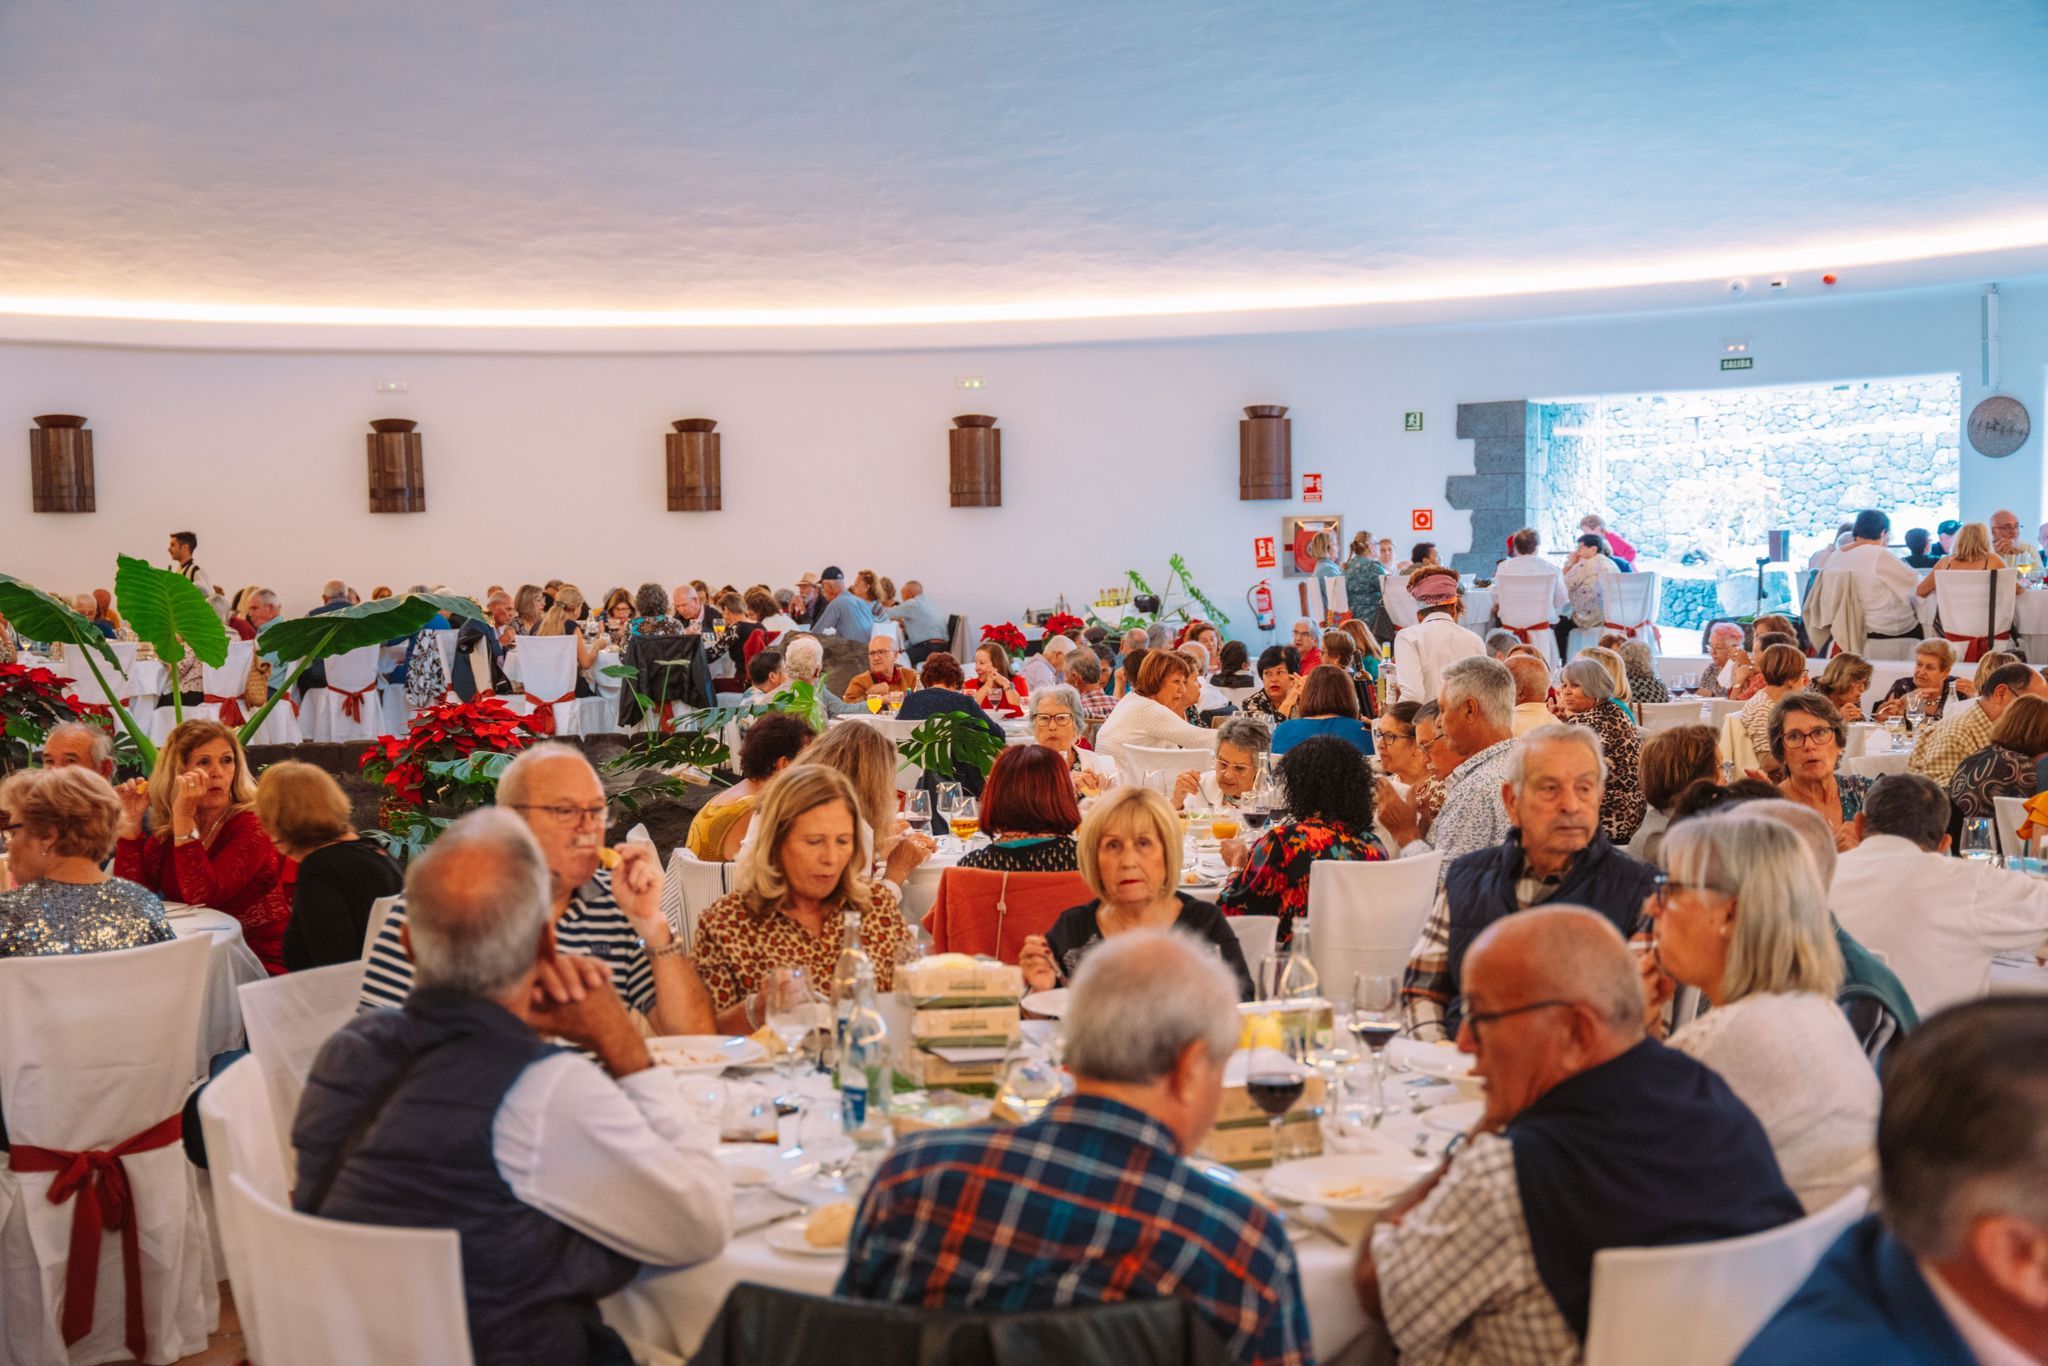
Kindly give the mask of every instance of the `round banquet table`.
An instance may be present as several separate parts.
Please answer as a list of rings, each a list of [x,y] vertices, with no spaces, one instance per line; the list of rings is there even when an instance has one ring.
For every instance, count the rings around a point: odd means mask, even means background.
[[[239,985],[267,980],[270,974],[246,944],[239,922],[225,912],[209,908],[166,903],[172,930],[181,940],[203,936],[211,942],[197,1058],[199,1076],[205,1076],[212,1057],[245,1046],[246,1040],[237,991]]]

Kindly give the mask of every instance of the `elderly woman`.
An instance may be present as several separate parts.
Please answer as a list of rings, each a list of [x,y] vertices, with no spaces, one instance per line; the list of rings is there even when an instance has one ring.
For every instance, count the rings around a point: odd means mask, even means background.
[[[1746,701],[1764,686],[1759,667],[1761,654],[1772,643],[1783,643],[1800,646],[1799,634],[1787,618],[1776,614],[1766,614],[1755,619],[1752,625],[1749,649],[1736,651],[1737,666],[1734,681],[1728,695],[1734,700]],[[1778,636],[1785,637],[1782,641],[1773,640]]]
[[[869,876],[860,848],[861,802],[852,782],[835,768],[810,763],[794,766],[770,785],[756,812],[756,833],[740,863],[739,889],[713,902],[699,916],[692,943],[693,963],[711,998],[717,1029],[722,1033],[750,1034],[766,1023],[761,995],[773,967],[803,966],[814,983],[828,983],[852,928],[874,964],[877,990],[891,991],[895,965],[913,936],[900,914],[897,893]]]
[[[234,732],[214,721],[194,718],[174,728],[163,742],[151,778],[133,780],[117,789],[123,809],[115,855],[115,873],[172,900],[223,910],[240,922],[247,945],[273,975],[285,972],[281,946],[291,912],[290,899],[283,887],[281,859],[254,810],[255,788],[242,747]]]
[[[1076,870],[1079,865],[1074,833],[1083,820],[1062,756],[1042,745],[1008,746],[996,761],[987,778],[980,804],[980,826],[991,842],[962,856],[957,866],[1011,872],[1059,872]]]
[[[1274,729],[1271,749],[1276,756],[1284,755],[1294,746],[1316,736],[1340,739],[1366,755],[1372,752],[1371,734],[1361,719],[1356,689],[1343,668],[1327,663],[1309,670],[1292,716]]]
[[[1094,795],[1115,785],[1118,776],[1116,762],[1081,743],[1087,720],[1078,692],[1071,686],[1063,684],[1039,689],[1029,698],[1028,715],[1036,743],[1057,755],[1070,778],[1070,787],[1079,795]]]
[[[1639,723],[1640,719],[1635,706],[1626,664],[1618,652],[1603,645],[1582,648],[1578,657],[1595,661],[1605,669],[1613,681],[1617,703],[1633,723]]]
[[[1714,624],[1708,632],[1707,645],[1709,655],[1708,666],[1699,677],[1697,691],[1701,697],[1721,697],[1730,695],[1741,667],[1743,632],[1739,625],[1726,621]]]
[[[1779,784],[1779,796],[1816,810],[1836,832],[1838,848],[1847,849],[1858,843],[1853,824],[1873,783],[1871,778],[1836,771],[1848,734],[1840,713],[1825,699],[1811,692],[1794,692],[1785,697],[1771,712],[1767,725],[1766,750],[1784,775]]]
[[[1603,833],[1616,845],[1626,845],[1642,821],[1644,800],[1639,778],[1640,734],[1618,702],[1616,682],[1608,669],[1595,659],[1579,658],[1565,666],[1559,691],[1564,723],[1586,726],[1600,735],[1608,771],[1600,805],[1600,822]]]
[[[1209,943],[1237,977],[1241,999],[1251,1000],[1255,988],[1236,935],[1216,906],[1178,891],[1182,848],[1180,824],[1163,797],[1148,789],[1127,785],[1098,800],[1082,825],[1078,837],[1080,871],[1096,898],[1063,912],[1045,936],[1028,936],[1018,958],[1026,984],[1034,990],[1047,990],[1071,978],[1088,951],[1102,940],[1136,929],[1180,929]]]
[[[1757,757],[1777,776],[1776,761],[1770,758],[1769,727],[1773,709],[1786,697],[1805,688],[1808,680],[1806,656],[1794,644],[1773,644],[1764,648],[1758,663],[1763,685],[1745,704],[1738,715]]]
[[[1606,572],[1619,572],[1603,537],[1589,533],[1579,537],[1562,570],[1563,578],[1571,605],[1573,624],[1583,630],[1601,626],[1606,618],[1602,579]]]
[[[816,735],[808,721],[792,713],[774,712],[758,718],[747,728],[739,750],[740,781],[719,793],[697,811],[690,824],[685,846],[693,857],[705,862],[723,862],[735,859],[751,825],[752,813],[771,781],[801,756]]]
[[[1225,841],[1226,858],[1235,868],[1218,901],[1227,915],[1278,915],[1277,944],[1290,945],[1295,920],[1307,914],[1309,882],[1314,863],[1320,860],[1378,861],[1384,857],[1373,838],[1373,781],[1362,754],[1342,740],[1319,736],[1302,741],[1279,760],[1278,768],[1286,796],[1285,817],[1246,848],[1237,841]]]
[[[615,648],[622,648],[631,632],[636,613],[633,595],[623,587],[614,587],[605,597],[600,615],[601,629]]]
[[[822,678],[825,666],[824,644],[816,637],[807,633],[796,633],[786,637],[781,645],[785,668],[791,680],[811,684],[819,714],[812,717],[814,723],[848,713],[866,714],[865,705],[848,703],[824,684]]]
[[[373,902],[403,892],[403,873],[379,845],[361,839],[353,826],[350,802],[335,779],[313,764],[285,760],[266,769],[256,785],[255,809],[262,826],[283,858],[297,861],[297,873],[291,884],[292,913],[283,937],[282,956],[288,972],[360,960],[363,956]]]
[[[0,891],[0,958],[82,953],[138,947],[174,938],[159,896],[136,883],[106,874],[100,866],[113,849],[123,805],[105,778],[83,766],[18,771],[0,782],[0,850],[5,853],[14,889]]]
[[[633,635],[680,635],[684,633],[684,624],[672,614],[670,594],[662,584],[650,582],[641,584],[634,594],[634,607],[637,614],[629,624]]]
[[[974,658],[975,676],[968,693],[986,712],[1008,718],[1021,717],[1028,688],[1024,679],[1013,672],[1008,652],[996,641],[984,641],[976,647]]]
[[[1819,677],[1812,682],[1812,690],[1827,698],[1849,723],[1864,720],[1861,702],[1873,675],[1871,664],[1857,654],[1845,653],[1830,658]]]
[[[1624,664],[1630,697],[1636,704],[1665,703],[1671,701],[1669,691],[1655,670],[1654,657],[1648,642],[1636,639],[1625,640],[1616,648]]]
[[[1647,862],[1656,862],[1665,831],[1675,818],[1674,809],[1681,795],[1694,781],[1720,782],[1720,759],[1716,732],[1704,725],[1692,724],[1659,732],[1642,741],[1639,759],[1640,783],[1647,811],[1626,849],[1630,854]]]
[[[1136,690],[1120,698],[1097,732],[1096,748],[1116,761],[1122,761],[1127,746],[1175,748],[1211,748],[1214,743],[1214,731],[1188,722],[1184,712],[1196,699],[1200,680],[1185,657],[1172,650],[1149,650],[1139,671]]]
[[[1410,702],[1396,702],[1373,725],[1377,756],[1393,782],[1397,783],[1416,812],[1419,836],[1425,838],[1446,797],[1446,789],[1418,735],[1421,704]]]
[[[1319,636],[1312,622],[1306,619],[1300,619],[1295,622],[1292,632],[1291,642],[1300,659],[1301,670],[1304,675],[1322,662]]]
[[[1951,805],[1959,818],[1995,817],[1995,797],[2025,799],[2036,795],[2038,762],[2048,754],[2048,699],[2024,694],[2013,701],[1994,724],[1987,747],[1963,759],[1947,786]]]
[[[1880,1095],[1877,1077],[1836,1000],[1845,970],[1815,862],[1796,833],[1784,824],[1738,811],[1682,823],[1669,831],[1664,846],[1666,873],[1643,908],[1655,925],[1655,951],[1644,960],[1649,1016],[1657,1019],[1675,984],[1698,988],[1712,1009],[1671,1034],[1669,1045],[1714,1069],[1761,1122],[1784,1177],[1809,1212],[1824,1208],[1855,1185],[1871,1186],[1876,1173],[1875,1134]]]
[[[1882,721],[1914,715],[1939,718],[1949,698],[1958,694],[1957,680],[1950,674],[1955,662],[1954,648],[1944,640],[1926,640],[1915,648],[1913,674],[1895,681],[1874,712],[1875,719]]]
[[[1216,759],[1208,770],[1185,770],[1176,776],[1171,803],[1181,810],[1217,810],[1238,805],[1251,791],[1259,779],[1260,755],[1270,752],[1271,732],[1264,722],[1252,717],[1238,716],[1227,719],[1216,731]]]

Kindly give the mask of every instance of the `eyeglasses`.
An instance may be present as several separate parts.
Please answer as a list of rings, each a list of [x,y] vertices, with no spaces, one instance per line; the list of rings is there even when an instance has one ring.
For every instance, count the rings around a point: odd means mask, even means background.
[[[1417,746],[1426,751],[1432,749],[1437,743],[1441,743],[1449,737],[1440,733],[1427,740],[1416,739]]]
[[[1781,736],[1784,747],[1817,747],[1825,740],[1832,740],[1835,734],[1831,728],[1799,731],[1782,731]]]
[[[1064,726],[1071,727],[1075,725],[1075,718],[1070,714],[1062,712],[1055,713],[1039,712],[1032,717],[1034,726],[1043,728]]]
[[[1490,1012],[1473,1010],[1471,998],[1461,995],[1453,1000],[1454,1013],[1462,1019],[1464,1025],[1471,1028],[1476,1038],[1482,1026],[1508,1018],[1544,1009],[1573,1007],[1581,1003],[1569,1000],[1550,998],[1529,1003],[1519,1006]]]
[[[26,828],[25,824],[17,822],[0,826],[0,849],[4,849],[8,846],[12,832]]]
[[[1406,741],[1411,742],[1415,739],[1412,733],[1389,729],[1374,728],[1373,734],[1376,742],[1383,744],[1399,741]]]
[[[536,812],[548,817],[561,827],[569,828],[586,823],[603,824],[608,808],[604,803],[588,806],[578,806],[563,804],[544,805],[530,804],[512,804],[515,809],[525,812]]]
[[[1676,881],[1666,873],[1658,872],[1653,875],[1651,895],[1660,911],[1670,909],[1672,894],[1685,891],[1704,892],[1717,895],[1729,895],[1720,889],[1707,884],[1695,884]]]

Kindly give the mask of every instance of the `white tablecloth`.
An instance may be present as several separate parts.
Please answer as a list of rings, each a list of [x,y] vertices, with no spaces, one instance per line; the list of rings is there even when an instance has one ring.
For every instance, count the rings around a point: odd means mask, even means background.
[[[168,667],[159,660],[138,660],[128,672],[126,687],[116,688],[121,694],[124,705],[134,698],[155,699],[163,694],[168,680]],[[55,675],[75,683],[81,678],[90,680],[92,675],[88,666],[81,661],[77,650],[67,650],[65,660],[47,661],[24,655],[24,661],[32,666],[47,666]],[[99,662],[102,674],[110,673],[110,668],[102,658]]]
[[[245,942],[240,923],[227,913],[209,908],[197,907],[188,909],[174,908],[170,924],[178,938],[207,937],[211,943],[199,1042],[198,1075],[204,1076],[211,1057],[246,1046],[237,990],[241,984],[265,980],[270,975]]]
[[[2015,608],[2014,631],[2029,660],[2038,663],[2048,659],[2048,590],[2034,589],[2020,593]]]

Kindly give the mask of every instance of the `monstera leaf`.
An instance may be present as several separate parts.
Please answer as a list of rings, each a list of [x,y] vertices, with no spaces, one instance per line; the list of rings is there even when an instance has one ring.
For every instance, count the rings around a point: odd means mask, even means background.
[[[115,694],[119,690],[109,685],[105,674],[101,672],[95,654],[118,670],[119,660],[95,624],[54,597],[18,579],[0,573],[0,616],[6,617],[23,637],[44,642],[61,642],[80,651],[80,657],[101,686],[102,694],[110,699],[110,707],[135,744],[146,771],[154,767],[156,749]]]
[[[289,676],[273,686],[270,698],[251,716],[239,733],[244,743],[255,734],[273,707],[286,696],[311,664],[361,647],[409,636],[426,626],[437,613],[474,618],[484,617],[483,609],[471,599],[452,594],[412,593],[371,601],[316,616],[274,621],[258,634],[257,654],[296,664]]]
[[[174,669],[190,652],[206,665],[218,667],[226,661],[228,646],[227,630],[203,592],[181,574],[156,567],[132,556],[118,556],[114,590],[119,609],[139,639],[154,646],[158,659]]]

